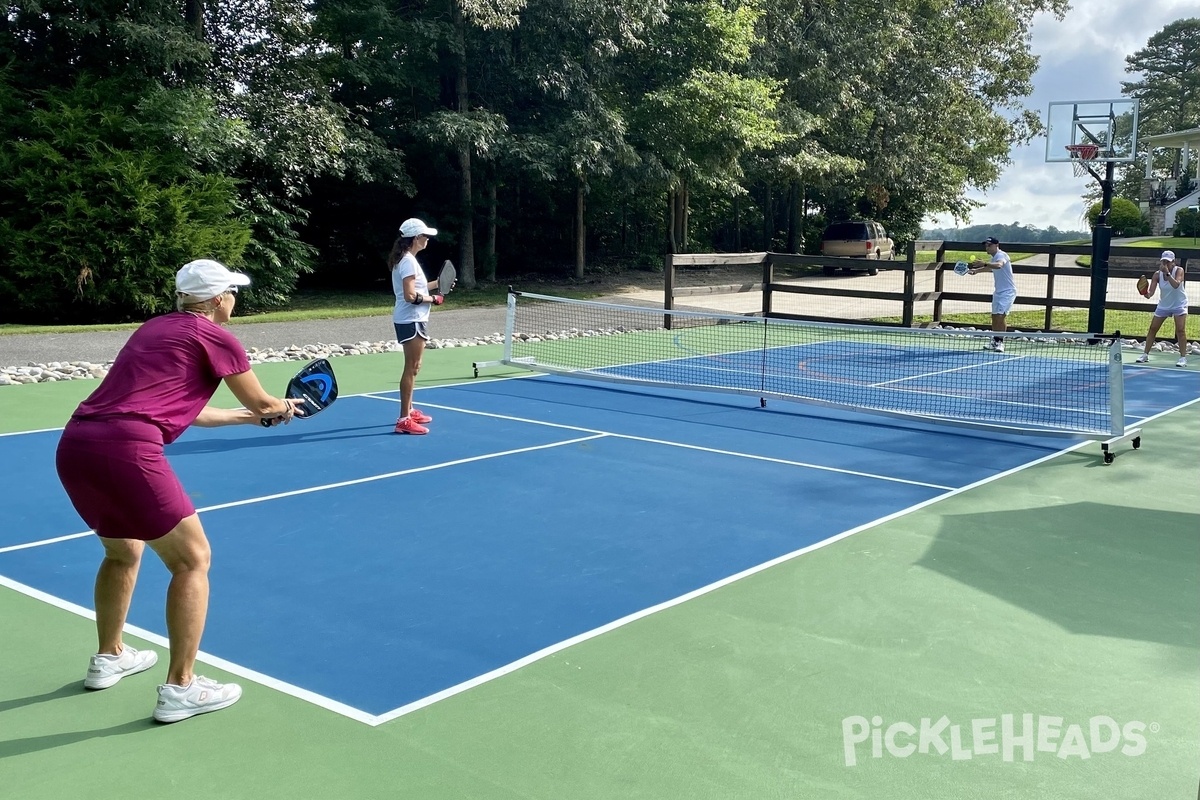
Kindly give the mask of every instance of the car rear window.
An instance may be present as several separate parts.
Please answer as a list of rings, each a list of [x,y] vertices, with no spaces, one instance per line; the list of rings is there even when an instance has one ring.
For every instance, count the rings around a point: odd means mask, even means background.
[[[829,226],[822,237],[826,240],[839,240],[843,239],[854,240],[863,240],[871,238],[867,232],[867,226],[863,223],[836,223]]]

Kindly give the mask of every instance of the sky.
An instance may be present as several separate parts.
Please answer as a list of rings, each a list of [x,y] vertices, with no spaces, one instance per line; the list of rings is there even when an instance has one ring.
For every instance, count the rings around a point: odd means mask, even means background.
[[[1198,0],[1073,0],[1071,9],[1061,23],[1048,13],[1037,16],[1032,29],[1031,51],[1039,57],[1039,67],[1033,78],[1033,93],[1025,99],[1025,106],[1040,115],[1044,123],[1050,101],[1079,100],[1103,100],[1121,98],[1121,82],[1138,80],[1141,76],[1125,72],[1125,57],[1146,46],[1149,38],[1168,24],[1179,19],[1200,16]],[[1039,136],[1029,146],[1013,149],[1011,162],[996,185],[985,192],[968,192],[968,197],[986,204],[973,212],[970,220],[957,223],[948,214],[925,219],[925,227],[953,227],[971,224],[1009,224],[1015,222],[1041,229],[1053,226],[1061,230],[1085,230],[1083,195],[1092,177],[1075,178],[1069,163],[1045,163],[1046,140]]]

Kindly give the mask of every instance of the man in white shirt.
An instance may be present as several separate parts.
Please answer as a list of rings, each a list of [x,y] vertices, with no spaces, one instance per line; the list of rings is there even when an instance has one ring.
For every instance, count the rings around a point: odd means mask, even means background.
[[[1001,249],[999,240],[994,237],[989,237],[982,242],[990,257],[989,261],[972,260],[969,273],[973,275],[986,270],[992,272],[994,279],[994,288],[992,304],[992,330],[1001,333],[1007,330],[1006,316],[1013,306],[1016,296],[1016,290],[1010,257]],[[1004,349],[1003,337],[994,337],[992,341],[985,345],[985,349],[1003,353]]]

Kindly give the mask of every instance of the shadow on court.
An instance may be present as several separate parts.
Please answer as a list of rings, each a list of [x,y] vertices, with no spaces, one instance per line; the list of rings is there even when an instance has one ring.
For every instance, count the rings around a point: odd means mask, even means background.
[[[1070,632],[1160,643],[1179,647],[1200,648],[1200,621],[1191,610],[1200,607],[1200,583],[1195,578],[1200,558],[1200,536],[1196,535],[1195,515],[1093,503],[1073,503],[1064,505],[946,517],[935,540],[917,564],[1040,616]]]
[[[62,698],[72,697],[87,691],[82,688],[82,681],[75,680],[55,690],[38,695],[0,700],[0,714],[16,709]]]
[[[131,734],[150,730],[157,725],[147,717],[106,728],[68,732],[0,741],[0,759],[8,758],[69,745],[94,739]]]
[[[282,433],[278,432],[264,432],[263,436],[256,437],[187,439],[168,445],[165,451],[168,456],[186,454],[215,453],[327,441],[349,441],[355,439],[385,436],[394,438],[393,421],[374,425],[321,430],[310,432],[299,431]],[[307,424],[302,421],[296,421],[291,426]]]

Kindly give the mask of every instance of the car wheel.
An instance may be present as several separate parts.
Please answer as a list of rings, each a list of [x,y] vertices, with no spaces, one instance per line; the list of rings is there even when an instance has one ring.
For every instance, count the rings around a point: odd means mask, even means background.
[[[867,273],[870,276],[874,276],[878,274],[878,269],[873,267],[872,268],[868,268]]]

